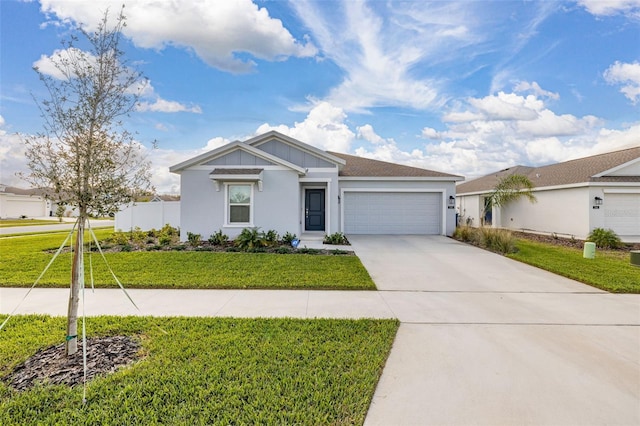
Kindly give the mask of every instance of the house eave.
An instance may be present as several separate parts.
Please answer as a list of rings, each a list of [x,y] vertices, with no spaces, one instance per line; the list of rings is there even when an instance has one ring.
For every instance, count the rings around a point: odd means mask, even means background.
[[[576,183],[561,185],[552,185],[532,188],[532,192],[538,192],[554,190],[572,189],[576,188],[593,187],[605,187],[609,186],[624,187],[637,187],[639,186],[638,182],[580,182]],[[458,196],[466,196],[483,195],[492,192],[492,189],[486,189],[477,191],[461,193],[455,194]]]
[[[339,176],[338,179],[340,181],[449,181],[454,182],[459,181],[463,181],[465,177],[457,176],[434,177],[426,176],[392,176],[388,177],[359,176],[344,176],[346,177]]]

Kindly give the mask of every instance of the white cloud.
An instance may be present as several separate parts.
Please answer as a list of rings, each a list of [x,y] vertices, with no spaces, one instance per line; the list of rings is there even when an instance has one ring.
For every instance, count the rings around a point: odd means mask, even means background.
[[[43,54],[38,60],[33,63],[33,67],[37,69],[44,74],[60,80],[66,80],[74,76],[60,69],[62,65],[68,62],[75,62],[80,59],[87,64],[94,64],[97,62],[95,56],[88,52],[86,52],[76,48],[70,48],[66,49],[57,49],[49,56]],[[60,66],[56,66],[58,63]]]
[[[229,143],[230,141],[229,139],[221,137],[215,137],[207,141],[206,145],[203,149],[204,151],[208,151],[213,150]]]
[[[0,183],[5,185],[21,187],[26,187],[27,183],[17,176],[16,173],[28,170],[25,154],[24,143],[18,134],[8,132],[4,117],[0,115]]]
[[[424,138],[431,139],[440,139],[441,137],[440,133],[436,130],[432,128],[428,127],[424,127],[421,132],[421,136]]]
[[[596,16],[609,16],[619,14],[624,14],[636,18],[640,17],[640,0],[577,0],[577,3],[585,8],[590,13]]]
[[[547,97],[551,99],[558,100],[559,98],[559,94],[542,89],[537,82],[528,83],[530,82],[521,81],[514,87],[514,91],[519,93],[526,92],[531,92],[535,95],[541,97]]]
[[[365,140],[374,144],[380,144],[385,142],[384,138],[383,138],[376,134],[373,128],[370,124],[366,124],[357,128],[357,137]]]
[[[304,121],[295,123],[293,128],[283,124],[275,126],[266,123],[258,127],[256,134],[264,133],[271,130],[275,130],[279,132],[310,144],[324,150],[340,152],[349,152],[350,146],[356,135],[354,133],[345,122],[347,116],[342,108],[335,107],[327,102],[318,102],[308,114]]]
[[[398,106],[422,110],[442,106],[447,99],[440,94],[443,79],[449,77],[435,78],[416,75],[415,70],[418,64],[435,65],[452,60],[452,53],[478,42],[479,38],[473,32],[474,21],[468,12],[474,5],[445,3],[431,3],[427,6],[418,2],[369,3],[361,1],[350,1],[332,4],[297,1],[291,3],[306,26],[310,29],[324,56],[334,62],[344,73],[343,81],[331,90],[324,100],[347,111],[363,112],[374,107]]]
[[[544,101],[533,95],[523,96],[513,93],[499,93],[493,96],[468,99],[466,104],[457,106],[457,112],[445,114],[443,121],[447,123],[447,130],[439,131],[426,126],[419,136],[430,140],[418,149],[404,150],[394,139],[386,139],[357,148],[355,153],[366,157],[416,166],[465,176],[469,179],[519,164],[528,165],[543,165],[626,148],[639,145],[640,122],[632,124],[621,130],[604,129],[602,120],[590,115],[579,117],[568,114],[556,114],[546,106]]]
[[[139,95],[142,99],[150,99],[153,101],[140,101],[136,107],[136,110],[142,112],[155,112],[174,113],[179,112],[202,113],[201,107],[197,105],[189,106],[176,101],[169,101],[161,98],[156,92],[150,80],[138,81],[127,89],[127,93]],[[73,76],[64,73],[55,64],[63,64],[67,61],[74,61],[73,57],[85,56],[87,63],[96,63],[96,58],[91,53],[75,48],[69,48],[62,50],[55,50],[51,56],[41,55],[40,59],[33,63],[34,67],[44,74],[60,80],[65,80]]]
[[[117,12],[124,2],[127,25],[124,32],[138,47],[160,49],[170,46],[180,47],[194,52],[209,65],[219,69],[236,73],[250,72],[256,64],[250,59],[244,59],[244,53],[262,60],[279,61],[291,57],[313,57],[317,52],[315,46],[307,41],[297,41],[278,19],[271,18],[266,8],[260,8],[250,0],[227,0],[221,1],[199,0],[174,0],[170,2],[151,0],[95,0],[89,1],[41,0],[41,9],[46,13],[51,14],[64,21],[80,22],[90,30],[95,29],[107,7],[113,13]]]
[[[146,102],[148,101],[139,102],[136,107],[136,110],[142,112],[146,112],[148,111],[155,112],[174,113],[179,112],[202,113],[201,108],[197,105],[189,107],[183,104],[176,101],[169,101],[162,99],[158,97],[154,102]]]
[[[618,84],[622,85],[620,92],[622,93],[635,104],[640,100],[640,62],[626,63],[622,63],[617,61],[607,69],[603,75],[606,81],[610,84]]]

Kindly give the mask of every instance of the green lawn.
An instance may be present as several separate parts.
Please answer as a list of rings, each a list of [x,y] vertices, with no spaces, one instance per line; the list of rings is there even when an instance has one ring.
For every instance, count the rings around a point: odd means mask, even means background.
[[[509,254],[508,257],[590,285],[606,291],[617,293],[640,293],[640,269],[630,265],[628,252],[605,250],[598,249],[595,259],[584,259],[582,250],[529,241],[522,239],[517,241],[518,252],[514,254]]]
[[[87,387],[87,403],[82,407],[82,386],[41,385],[24,392],[15,391],[0,380],[0,425],[42,424],[85,424],[89,425],[156,424],[188,425],[201,424],[312,424],[333,425],[362,424],[397,330],[398,322],[393,320],[330,320],[100,317],[87,319],[90,334],[99,336],[123,334],[139,336],[145,357],[134,364],[108,376],[94,379]],[[13,368],[40,349],[64,341],[64,318],[43,316],[19,316],[13,318],[0,333],[0,377],[6,377]]]
[[[0,220],[0,228],[23,226],[43,225],[45,224],[49,225],[53,224],[57,224],[60,222],[51,220],[23,219],[12,220],[10,219]]]
[[[149,252],[122,252],[105,254],[109,263],[123,285],[138,288],[257,288],[320,289],[359,289],[372,290],[376,287],[357,256],[286,255],[263,253],[237,253],[161,251]],[[63,233],[0,238],[0,286],[31,286],[54,254],[44,251],[57,249],[67,235]],[[59,256],[38,285],[44,287],[63,287],[69,285],[71,254],[67,253]],[[99,254],[95,253],[91,257],[96,287],[117,287]],[[99,229],[96,233],[99,239],[109,236],[111,232]],[[89,286],[89,259],[86,258],[86,279]]]

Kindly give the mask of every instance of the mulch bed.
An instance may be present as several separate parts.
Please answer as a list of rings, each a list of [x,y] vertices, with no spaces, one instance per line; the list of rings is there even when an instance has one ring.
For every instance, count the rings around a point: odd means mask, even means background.
[[[66,356],[64,343],[44,349],[39,351],[22,364],[16,367],[4,380],[10,387],[19,391],[27,390],[39,383],[43,383],[55,385],[62,384],[73,386],[83,383],[84,376],[82,342],[80,339],[78,345],[78,352],[71,356]],[[87,339],[87,381],[97,376],[102,376],[114,372],[120,368],[133,363],[139,359],[140,342],[137,338],[129,336],[92,337]]]
[[[523,239],[555,245],[583,249],[585,241],[573,238],[568,238],[551,235],[544,235],[531,233],[512,231],[513,235],[517,238]],[[640,250],[640,243],[624,243],[620,248],[615,250],[623,251]]]

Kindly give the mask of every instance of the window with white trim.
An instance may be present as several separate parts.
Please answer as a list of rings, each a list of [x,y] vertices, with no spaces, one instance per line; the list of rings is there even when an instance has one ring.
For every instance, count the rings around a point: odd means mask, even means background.
[[[250,224],[252,215],[252,201],[253,197],[252,184],[227,184],[227,216],[229,224]]]

